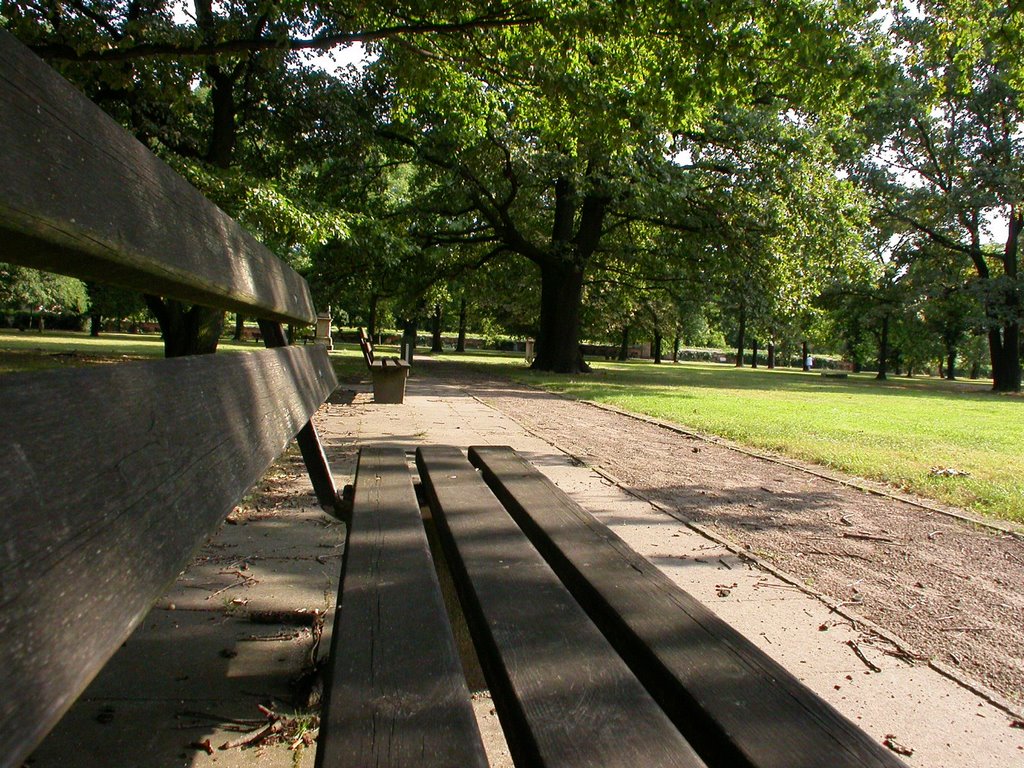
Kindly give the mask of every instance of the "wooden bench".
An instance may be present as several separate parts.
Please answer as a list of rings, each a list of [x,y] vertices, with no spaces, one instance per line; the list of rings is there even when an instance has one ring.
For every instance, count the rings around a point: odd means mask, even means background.
[[[409,362],[396,357],[384,358],[375,355],[374,346],[371,340],[362,327],[358,329],[360,347],[372,379],[374,392],[374,401],[378,403],[391,404],[400,404],[404,402],[405,389],[410,369]]]
[[[470,448],[468,458],[455,447],[422,447],[415,453],[418,476],[515,764],[543,766],[808,766],[902,766],[901,762],[655,568],[508,447]],[[318,765],[485,765],[459,657],[446,616],[404,448],[367,446],[360,454],[345,571],[336,619]]]
[[[321,506],[333,511],[340,504],[325,455],[310,418],[338,384],[324,348],[288,346],[283,323],[311,324],[316,316],[305,281],[5,31],[0,30],[0,233],[5,261],[258,317],[266,350],[13,375],[0,379],[0,532],[0,690],[0,766],[20,766],[240,499],[296,436]]]

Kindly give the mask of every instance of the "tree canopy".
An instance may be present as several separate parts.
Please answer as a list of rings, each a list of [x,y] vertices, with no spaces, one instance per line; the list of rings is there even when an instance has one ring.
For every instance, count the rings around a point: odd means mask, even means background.
[[[508,327],[537,334],[536,368],[570,372],[586,369],[578,348],[583,333],[617,338],[630,328],[659,338],[711,315],[720,316],[742,353],[745,342],[784,343],[820,331],[820,312],[839,313],[851,351],[878,316],[865,286],[907,286],[889,296],[944,345],[947,362],[976,330],[988,338],[996,389],[1020,389],[1020,288],[1017,273],[1021,183],[1021,16],[994,0],[902,2],[783,0],[774,4],[564,0],[442,3],[412,0],[384,4],[191,0],[75,0],[59,3],[5,1],[2,22],[223,207],[311,277],[316,296],[374,324],[378,311],[414,323],[436,305],[468,295],[470,308],[494,307]],[[367,46],[364,66],[324,70],[323,58],[356,41]],[[877,267],[880,230],[905,239],[900,260]],[[837,276],[861,276],[845,283],[846,299],[838,301]],[[1007,232],[998,250],[985,244],[995,230]]]

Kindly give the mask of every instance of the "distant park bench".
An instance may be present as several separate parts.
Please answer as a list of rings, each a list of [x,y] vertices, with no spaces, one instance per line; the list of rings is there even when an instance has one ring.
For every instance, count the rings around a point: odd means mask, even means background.
[[[904,764],[674,583],[561,491],[509,447],[470,447],[468,459],[457,447],[422,447],[416,452],[417,478],[402,447],[372,446],[361,449],[357,470],[345,573],[335,624],[317,765],[487,766],[469,695],[425,532],[414,482],[420,483],[515,764],[533,766],[696,766],[758,768],[900,766]]]
[[[258,317],[265,350],[241,354],[209,355],[9,376],[0,381],[0,503],[3,537],[0,583],[0,766],[21,766],[228,513],[297,435],[320,504],[333,511],[339,502],[325,456],[310,418],[338,384],[323,346],[288,347],[283,323],[310,324],[316,316],[305,281],[5,31],[0,32],[0,233],[5,261]]]
[[[396,357],[382,357],[375,354],[374,346],[372,341],[361,326],[358,330],[360,348],[367,366],[372,378],[374,393],[374,401],[378,403],[401,404],[404,400],[406,382],[411,367],[408,362]]]

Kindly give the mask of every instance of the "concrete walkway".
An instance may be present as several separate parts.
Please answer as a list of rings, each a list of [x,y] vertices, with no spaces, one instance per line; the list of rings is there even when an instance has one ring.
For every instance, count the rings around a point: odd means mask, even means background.
[[[316,509],[299,461],[293,455],[269,475],[258,508],[248,504],[205,548],[33,758],[36,766],[312,765],[312,749],[289,750],[287,743],[252,749],[217,749],[263,719],[260,705],[285,713],[294,693],[290,683],[317,653],[322,657],[329,645],[302,616],[323,615],[329,632],[345,528]],[[1007,713],[926,665],[900,657],[885,638],[859,628],[798,587],[734,555],[729,548],[622,490],[608,479],[527,432],[514,419],[487,406],[459,383],[428,376],[411,379],[404,406],[375,405],[366,387],[340,388],[316,418],[339,485],[351,482],[358,446],[368,443],[398,444],[410,450],[426,444],[514,446],[556,483],[667,574],[877,739],[914,750],[903,759],[913,766],[1024,766],[1024,732]],[[498,727],[485,696],[477,708],[486,731],[494,735]],[[494,764],[508,764],[498,739],[490,739]],[[214,754],[200,747],[208,740]]]

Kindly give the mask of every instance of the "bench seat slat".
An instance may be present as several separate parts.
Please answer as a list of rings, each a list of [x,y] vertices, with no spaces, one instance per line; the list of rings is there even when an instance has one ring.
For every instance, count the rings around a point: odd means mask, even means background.
[[[285,322],[310,323],[316,321],[308,284],[294,271],[6,31],[0,29],[0,132],[4,145],[0,158],[0,237],[4,244],[4,261]]]
[[[400,448],[364,447],[359,454],[351,525],[333,635],[328,695],[322,720],[316,765],[322,768],[340,766],[405,766],[486,768],[487,761],[432,560],[404,452]]]
[[[580,766],[686,766],[693,768],[704,765],[520,531],[457,448],[423,447],[417,453],[417,462],[435,520],[514,760],[518,765],[571,767]]]
[[[904,763],[822,700],[783,668],[672,581],[508,447],[472,447],[468,455],[484,479],[585,608],[710,764],[764,768],[900,766]]]
[[[0,691],[0,754],[16,766],[66,710],[187,562],[195,550],[262,474],[337,385],[332,369],[322,346],[100,366],[36,374],[14,374],[0,379],[0,511]]]

